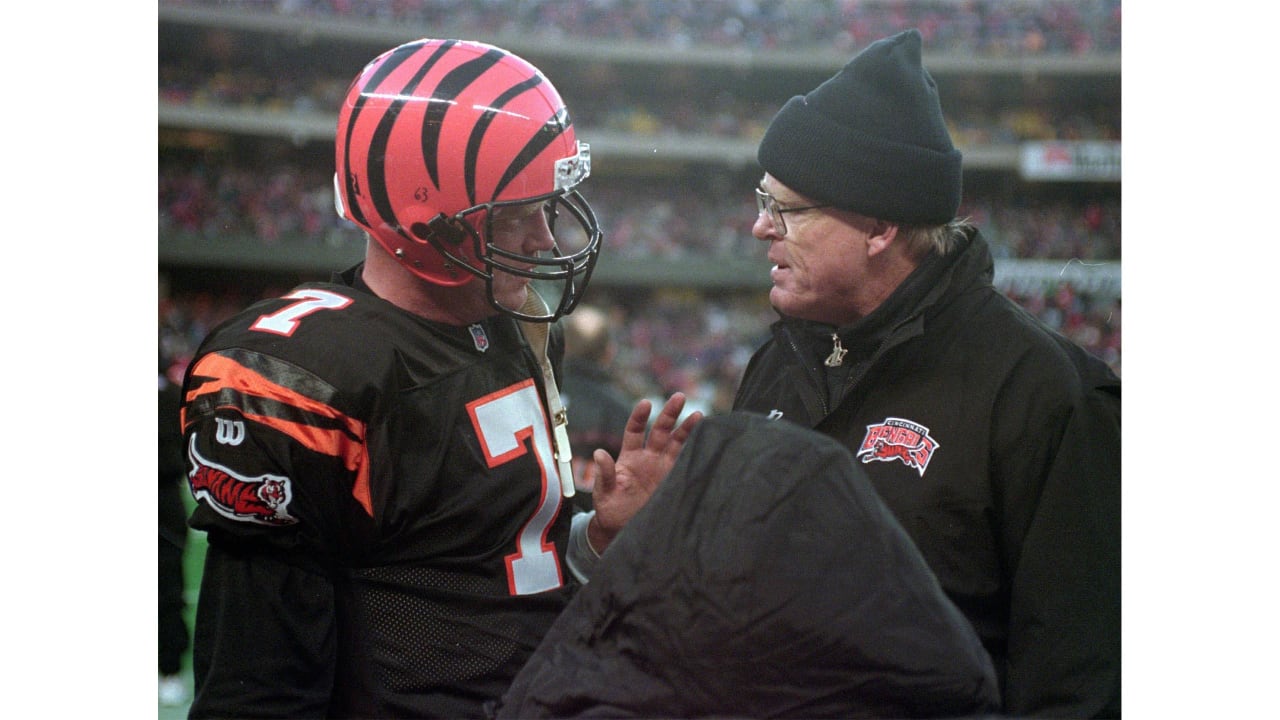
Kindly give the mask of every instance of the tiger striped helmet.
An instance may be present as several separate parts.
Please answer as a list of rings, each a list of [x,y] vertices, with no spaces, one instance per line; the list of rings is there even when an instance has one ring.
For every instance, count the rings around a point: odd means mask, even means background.
[[[357,224],[416,276],[436,285],[459,286],[478,278],[488,283],[490,301],[501,311],[527,319],[550,321],[573,309],[586,286],[600,251],[601,233],[593,211],[576,188],[590,173],[590,147],[577,141],[569,114],[558,92],[537,68],[518,56],[488,44],[459,40],[421,39],[393,48],[371,61],[352,82],[339,113],[336,136],[335,201],[339,215]],[[557,242],[552,251],[536,257],[506,251],[493,245],[493,209],[540,203]],[[492,280],[495,269],[531,278],[540,283],[560,283],[558,302],[550,303],[548,314],[528,317],[494,302]],[[566,212],[577,223],[555,223]]]

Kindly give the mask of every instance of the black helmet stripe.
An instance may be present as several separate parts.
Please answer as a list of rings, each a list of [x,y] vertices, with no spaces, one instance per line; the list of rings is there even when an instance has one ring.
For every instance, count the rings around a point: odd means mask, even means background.
[[[494,196],[497,197],[505,187],[547,147],[557,138],[564,134],[571,125],[571,121],[566,108],[562,107],[553,117],[548,120],[517,155],[512,162],[494,190]]]
[[[497,48],[493,48],[477,58],[462,64],[450,72],[440,81],[432,95],[422,127],[422,149],[428,172],[435,187],[439,187],[438,151],[444,116],[453,105],[452,101],[488,70],[499,62],[508,53]]]
[[[499,110],[516,97],[542,83],[543,77],[537,74],[506,90],[493,102],[473,128],[468,141],[465,158],[466,189],[471,206],[477,203],[475,190],[476,174],[480,145],[492,121],[497,115]]]
[[[359,205],[355,200],[355,191],[354,177],[350,170],[351,139],[358,119],[367,101],[364,91],[366,88],[375,87],[388,75],[396,69],[408,58],[424,45],[425,41],[407,44],[397,48],[393,52],[371,77],[368,83],[362,88],[352,109],[347,123],[343,162],[345,195],[344,205],[358,224],[367,225],[367,221]]]
[[[396,119],[407,100],[437,61],[447,53],[458,41],[450,40],[441,44],[414,74],[399,93],[401,97],[393,101],[380,119],[370,142],[368,157],[368,180],[370,199],[380,216],[405,235],[404,229],[400,229],[388,191],[385,171],[387,148]]]

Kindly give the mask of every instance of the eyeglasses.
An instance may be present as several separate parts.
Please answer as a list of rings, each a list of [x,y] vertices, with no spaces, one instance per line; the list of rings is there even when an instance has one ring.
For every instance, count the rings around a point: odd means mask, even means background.
[[[830,204],[817,204],[808,206],[784,208],[779,206],[778,201],[772,195],[758,187],[755,189],[758,211],[760,213],[767,213],[779,235],[784,236],[788,233],[784,218],[785,213],[795,212],[830,207]]]

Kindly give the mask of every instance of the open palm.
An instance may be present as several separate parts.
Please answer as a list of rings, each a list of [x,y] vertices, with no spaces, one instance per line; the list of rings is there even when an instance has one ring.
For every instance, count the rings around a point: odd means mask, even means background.
[[[621,450],[616,460],[600,448],[592,455],[600,470],[593,493],[593,504],[597,514],[588,527],[588,534],[592,547],[601,553],[622,528],[646,502],[671,469],[693,428],[703,417],[702,412],[694,412],[677,424],[687,397],[678,391],[669,398],[646,435],[652,404],[648,399],[636,403],[625,428]]]

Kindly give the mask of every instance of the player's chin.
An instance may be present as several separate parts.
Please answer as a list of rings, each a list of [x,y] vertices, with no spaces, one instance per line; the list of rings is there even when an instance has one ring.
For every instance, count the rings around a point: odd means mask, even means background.
[[[508,278],[508,282],[504,282],[499,286],[495,284],[494,291],[494,298],[502,307],[513,310],[518,310],[522,308],[528,296],[529,288],[528,281],[524,279],[518,279]]]

